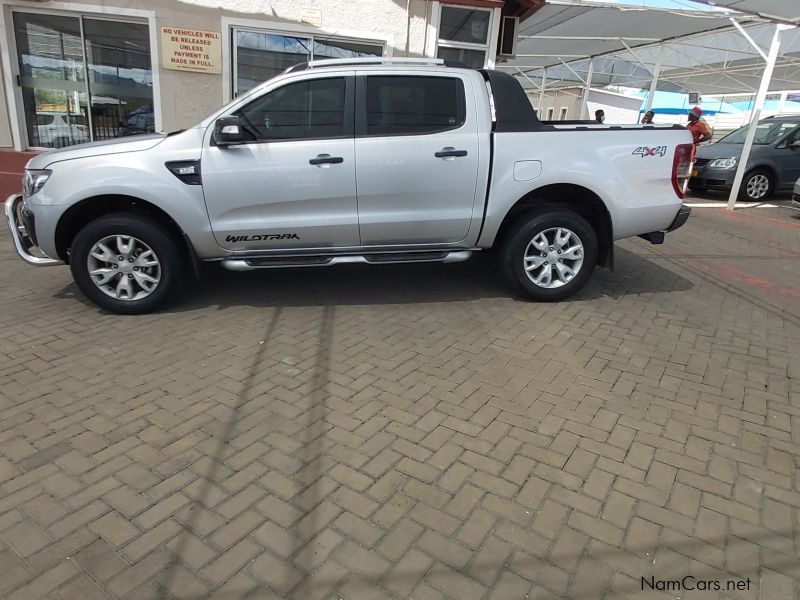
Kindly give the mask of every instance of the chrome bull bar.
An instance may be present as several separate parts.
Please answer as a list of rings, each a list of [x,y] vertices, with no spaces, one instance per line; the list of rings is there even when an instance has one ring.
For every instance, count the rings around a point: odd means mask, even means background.
[[[30,252],[35,246],[24,224],[20,213],[22,206],[22,202],[23,198],[22,194],[13,194],[6,199],[5,206],[5,213],[11,235],[15,249],[18,254],[26,263],[37,266],[51,266],[64,264],[63,262],[43,255],[39,256]]]

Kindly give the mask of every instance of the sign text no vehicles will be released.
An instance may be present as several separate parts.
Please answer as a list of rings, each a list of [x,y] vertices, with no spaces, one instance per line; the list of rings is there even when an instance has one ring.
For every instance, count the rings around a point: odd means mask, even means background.
[[[177,70],[207,73],[221,73],[221,33],[214,31],[205,31],[172,27],[161,27],[162,64],[164,68]]]

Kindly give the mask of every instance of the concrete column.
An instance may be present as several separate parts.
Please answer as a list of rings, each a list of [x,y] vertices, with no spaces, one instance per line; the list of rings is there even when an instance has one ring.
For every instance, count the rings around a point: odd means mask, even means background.
[[[781,42],[780,36],[782,30],[791,27],[778,24],[775,29],[766,64],[756,98],[748,131],[738,164],[727,206],[728,210],[734,210],[737,197],[746,169],[757,127],[771,79]]]

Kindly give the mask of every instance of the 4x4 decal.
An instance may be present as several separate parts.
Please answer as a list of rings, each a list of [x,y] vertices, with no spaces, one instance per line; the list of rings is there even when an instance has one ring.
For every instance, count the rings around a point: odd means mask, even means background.
[[[639,155],[644,158],[644,157],[655,156],[665,156],[667,153],[667,146],[663,146],[649,147],[640,146],[635,149],[632,153],[634,155]]]

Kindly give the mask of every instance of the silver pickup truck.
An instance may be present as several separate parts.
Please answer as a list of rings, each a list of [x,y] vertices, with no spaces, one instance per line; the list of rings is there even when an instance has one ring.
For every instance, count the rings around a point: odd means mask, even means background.
[[[519,292],[535,300],[552,301],[566,298],[583,287],[596,265],[613,266],[613,241],[637,235],[659,244],[690,215],[682,200],[694,156],[690,133],[680,127],[614,126],[539,121],[518,81],[499,71],[453,68],[436,59],[377,59],[316,61],[295,67],[238,98],[194,127],[180,132],[85,144],[36,156],[25,167],[23,193],[7,199],[6,212],[16,249],[23,259],[34,265],[68,264],[79,289],[99,306],[115,313],[145,313],[159,308],[180,290],[183,278],[197,273],[200,261],[214,261],[234,271],[359,263],[462,262],[478,251],[497,247],[502,270]]]

